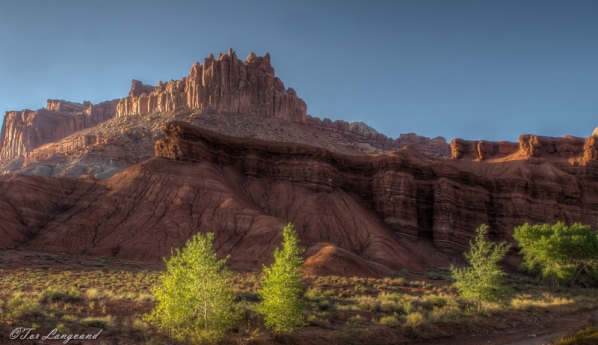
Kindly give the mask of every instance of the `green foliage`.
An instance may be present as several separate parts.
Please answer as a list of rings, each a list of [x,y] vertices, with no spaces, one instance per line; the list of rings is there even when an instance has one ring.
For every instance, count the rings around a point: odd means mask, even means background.
[[[560,221],[555,224],[531,225],[527,224],[515,228],[513,237],[519,242],[520,251],[523,255],[524,260],[520,268],[531,273],[539,273],[552,289],[557,285],[572,286],[583,277],[592,279],[596,279],[596,260],[598,256],[598,239],[597,232],[593,231],[587,226],[576,223],[569,227]]]
[[[167,270],[160,278],[160,282],[153,290],[156,300],[156,305],[150,314],[146,316],[146,320],[156,325],[160,328],[169,330],[171,337],[177,340],[195,344],[204,343],[213,343],[223,338],[227,330],[233,327],[240,315],[234,305],[234,297],[232,289],[231,274],[225,265],[227,258],[219,260],[213,248],[214,234],[208,233],[207,235],[197,234],[187,241],[186,246],[182,251],[177,249],[175,255],[166,260]]]
[[[454,285],[459,291],[463,297],[473,300],[477,302],[478,310],[480,310],[483,302],[495,302],[503,299],[510,289],[505,284],[505,279],[506,273],[499,267],[497,263],[502,260],[508,250],[508,244],[504,243],[499,244],[486,241],[485,237],[488,227],[483,224],[476,230],[477,234],[475,241],[470,242],[470,251],[464,255],[471,266],[464,268],[456,268],[451,266],[450,270],[455,281]]]
[[[298,247],[299,241],[298,236],[294,229],[293,225],[289,223],[283,230],[283,237],[282,250],[276,249],[274,254],[275,262],[269,267],[264,267],[263,274],[262,286],[259,293],[264,302],[258,307],[258,311],[265,316],[265,326],[277,332],[287,332],[303,326],[306,324],[303,312],[303,303],[299,293],[304,289],[301,280],[301,266],[303,261],[300,256],[303,250]]]

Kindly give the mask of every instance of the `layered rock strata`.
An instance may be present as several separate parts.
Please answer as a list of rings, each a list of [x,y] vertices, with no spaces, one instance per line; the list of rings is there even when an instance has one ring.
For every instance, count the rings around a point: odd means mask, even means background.
[[[492,238],[510,240],[514,227],[526,223],[550,223],[560,219],[568,223],[579,222],[594,225],[598,220],[598,162],[594,159],[584,159],[578,148],[583,141],[575,138],[546,139],[522,136],[517,154],[523,158],[496,163],[478,162],[466,159],[447,160],[430,158],[408,147],[402,150],[378,155],[344,155],[305,145],[233,138],[203,130],[181,122],[164,124],[165,138],[156,143],[156,155],[171,159],[194,162],[209,162],[224,166],[236,166],[244,175],[292,182],[319,193],[333,193],[340,190],[358,195],[378,216],[387,228],[403,236],[432,238],[434,245],[449,253],[458,253],[465,249],[479,224],[489,224]],[[540,161],[528,155],[537,138],[543,150],[555,155],[555,159]],[[570,161],[570,152],[577,152],[577,161]]]
[[[46,108],[35,111],[30,110],[16,111],[10,111],[5,114],[3,125],[0,134],[0,160],[17,158],[44,144],[60,140],[80,130],[92,127],[115,116],[117,100],[109,101],[94,105],[89,102],[85,102],[81,104],[59,100],[48,100]]]
[[[454,159],[458,159],[467,158],[477,160],[483,160],[491,158],[501,158],[513,154],[519,150],[519,145],[515,143],[503,141],[493,142],[481,140],[477,141],[472,141],[460,139],[454,139],[450,142],[451,156]]]
[[[302,99],[298,98],[296,92],[291,88],[286,89],[282,81],[276,77],[270,61],[270,56],[267,52],[263,57],[257,57],[253,52],[242,62],[230,48],[227,55],[220,55],[216,60],[212,54],[205,59],[203,65],[196,63],[192,66],[189,76],[177,81],[172,80],[164,84],[161,82],[153,89],[134,80],[129,97],[121,100],[117,107],[117,116],[136,115],[157,112],[172,111],[186,107],[190,109],[207,109],[240,114],[279,118],[295,122],[306,123],[306,104]]]
[[[467,159],[476,160],[497,159],[506,157],[518,152],[520,156],[538,158],[542,157],[551,159],[576,158],[586,161],[596,160],[596,137],[593,135],[586,139],[572,136],[567,136],[558,138],[532,135],[531,133],[519,136],[517,143],[503,141],[495,142],[491,142],[482,140],[476,141],[471,141],[460,139],[455,139],[450,142],[451,154],[452,159]]]
[[[357,142],[363,141],[374,147],[379,148],[384,151],[400,149],[406,146],[410,146],[423,153],[437,157],[450,157],[451,150],[445,139],[442,137],[431,138],[420,136],[414,133],[402,134],[396,139],[390,138],[383,134],[378,132],[373,128],[362,122],[348,122],[341,120],[333,121],[327,118],[322,119],[308,115],[306,124],[311,127],[338,133],[348,137],[353,136]]]

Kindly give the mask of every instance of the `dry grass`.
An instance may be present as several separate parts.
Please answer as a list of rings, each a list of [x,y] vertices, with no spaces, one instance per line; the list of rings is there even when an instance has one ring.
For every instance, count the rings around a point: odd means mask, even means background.
[[[592,290],[574,290],[569,294],[550,293],[532,284],[517,287],[518,293],[509,304],[486,305],[481,313],[474,308],[472,303],[460,298],[447,282],[440,279],[435,287],[426,281],[407,281],[405,276],[379,279],[354,277],[349,278],[330,276],[305,278],[306,290],[303,297],[306,303],[305,315],[312,326],[326,328],[339,323],[335,320],[341,320],[348,329],[366,329],[370,326],[393,328],[408,337],[418,337],[443,324],[459,329],[474,324],[491,325],[489,315],[500,315],[507,317],[513,315],[538,317],[544,309],[556,313],[569,313],[598,306],[598,295]],[[127,269],[109,269],[97,267],[88,270],[66,271],[21,269],[0,275],[0,320],[13,325],[27,325],[38,324],[42,327],[59,327],[75,332],[90,326],[108,328],[113,333],[122,335],[137,334],[137,343],[153,342],[164,336],[142,320],[141,316],[152,308],[155,302],[151,290],[158,281],[160,272],[150,270],[134,271]],[[239,307],[247,311],[236,332],[244,339],[254,336],[264,329],[259,317],[252,310],[260,302],[257,290],[260,285],[260,275],[255,273],[239,273],[232,276]],[[65,258],[55,258],[70,264]],[[419,331],[411,333],[404,330]]]
[[[570,336],[563,337],[556,339],[553,343],[553,345],[593,345],[598,344],[598,327],[591,327],[581,330]]]

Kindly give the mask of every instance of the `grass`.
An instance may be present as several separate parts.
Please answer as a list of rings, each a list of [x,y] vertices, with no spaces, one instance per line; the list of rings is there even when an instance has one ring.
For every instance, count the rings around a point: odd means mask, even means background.
[[[593,345],[598,344],[598,327],[590,327],[583,330],[577,332],[570,336],[563,337],[556,339],[553,343],[553,345]]]
[[[114,321],[111,315],[107,315],[105,316],[95,316],[87,317],[81,320],[80,323],[81,324],[88,327],[93,327],[106,328],[113,327],[114,325]]]
[[[373,332],[377,327],[388,328],[406,339],[446,336],[445,330],[482,329],[494,327],[497,319],[526,319],[536,318],[546,312],[564,314],[596,308],[598,304],[598,293],[589,289],[572,289],[570,293],[553,293],[521,277],[510,280],[518,291],[508,304],[485,305],[483,312],[477,312],[472,303],[459,297],[451,285],[444,269],[437,270],[419,273],[420,278],[408,280],[415,273],[403,272],[392,277],[377,279],[372,278],[327,276],[323,277],[305,276],[306,291],[303,296],[305,303],[305,314],[310,325],[327,330],[333,328],[340,332]],[[112,259],[74,258],[64,255],[33,255],[26,259],[35,262],[54,262],[80,268],[67,271],[52,269],[12,269],[2,271],[0,277],[0,320],[11,326],[35,324],[50,330],[56,327],[73,332],[85,332],[87,327],[99,327],[109,330],[112,334],[132,339],[137,343],[158,343],[168,338],[143,320],[142,315],[150,311],[155,302],[151,289],[159,280],[160,270],[140,270],[136,264]],[[246,340],[264,331],[263,319],[253,311],[260,300],[257,290],[260,285],[260,276],[256,273],[235,273],[232,278],[238,306],[244,311],[245,315],[231,335]]]

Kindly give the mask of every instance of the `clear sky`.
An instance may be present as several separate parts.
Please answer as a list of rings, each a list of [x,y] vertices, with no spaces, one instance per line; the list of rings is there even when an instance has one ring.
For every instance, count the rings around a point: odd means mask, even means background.
[[[154,85],[160,80],[179,79],[188,74],[192,63],[233,48],[242,60],[252,51],[259,55],[270,52],[276,73],[288,87],[293,87],[308,105],[308,114],[322,118],[363,121],[390,137],[409,132],[435,137],[516,141],[520,133],[554,136],[572,135],[587,137],[598,124],[598,1],[507,1],[401,0],[381,1],[285,1],[180,1],[0,0],[0,110],[38,109],[44,106],[47,98],[97,102],[126,96],[133,78]]]

